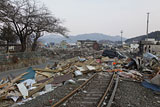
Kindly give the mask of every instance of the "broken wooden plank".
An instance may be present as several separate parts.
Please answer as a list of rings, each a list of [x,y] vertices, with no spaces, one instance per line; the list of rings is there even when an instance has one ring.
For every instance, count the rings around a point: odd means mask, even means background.
[[[73,78],[73,77],[72,73],[68,73],[70,74],[67,74],[60,76],[55,77],[53,82],[50,83],[54,84],[58,84]]]
[[[56,70],[46,69],[34,68],[32,69],[36,71],[49,72],[58,72]]]
[[[36,78],[35,76],[36,79],[35,79],[37,82],[43,80],[47,78],[47,77],[42,75],[36,74]]]
[[[45,79],[42,83],[41,81],[41,84],[37,84],[39,85],[36,89],[29,91],[29,96],[27,97],[29,97],[41,90],[41,89],[45,87],[45,85],[49,83],[54,84],[62,83],[63,82],[73,78],[72,75],[72,73],[68,74],[67,74],[60,76],[58,76],[54,78],[52,77],[53,78],[49,78]],[[39,81],[39,83],[40,83],[40,82]]]
[[[32,96],[34,94],[41,90],[41,89],[45,87],[45,85],[53,81],[55,79],[52,78],[47,81],[38,86],[37,88],[30,91],[29,92],[29,96],[28,94],[27,98]]]
[[[44,76],[49,78],[53,76],[53,74],[48,72],[39,72],[37,71],[36,73]]]
[[[5,84],[0,85],[0,88],[2,88],[8,85],[8,83],[3,83]]]
[[[7,94],[3,94],[5,95],[0,95],[0,101],[6,99]]]
[[[5,92],[8,92],[9,88],[13,86],[13,84],[22,79],[21,78],[21,77],[29,72],[26,72],[22,74],[17,77],[11,81],[11,83],[6,84],[9,85],[5,88]]]
[[[22,75],[23,76],[26,74],[28,74],[28,72],[24,72],[26,73],[23,73],[18,76],[12,80],[11,79],[11,83],[14,83],[22,79]]]
[[[61,72],[67,69],[70,69],[68,68],[72,65],[70,64],[72,63],[61,66],[54,70],[48,69],[44,69],[34,68],[32,69],[36,71],[49,72]]]

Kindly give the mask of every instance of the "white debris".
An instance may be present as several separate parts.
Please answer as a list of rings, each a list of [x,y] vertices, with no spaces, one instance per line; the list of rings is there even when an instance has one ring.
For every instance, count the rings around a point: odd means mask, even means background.
[[[71,83],[72,84],[76,84],[76,82],[74,80],[70,79],[71,80],[67,80],[64,84]]]
[[[23,96],[23,97],[25,100],[28,95],[28,91],[25,85],[23,84],[25,83],[20,83],[18,84],[17,85],[17,86],[19,90]]]
[[[81,58],[78,56],[79,61],[84,62],[86,59],[85,58]]]
[[[76,68],[80,71],[84,71],[86,70],[82,67],[77,67],[76,65]]]
[[[90,70],[95,70],[96,68],[92,66],[86,65],[86,67]]]
[[[15,103],[17,101],[19,97],[17,96],[12,96],[11,98]]]
[[[138,71],[133,70],[128,71],[133,74],[135,74],[142,77],[142,73],[141,75]]]
[[[75,76],[79,76],[83,75],[81,71],[77,70],[76,72],[75,70]]]
[[[84,89],[83,93],[87,93],[86,89],[85,91]]]
[[[55,89],[53,89],[51,84],[47,84],[46,86],[45,84],[45,90],[46,92],[50,92],[51,91]]]
[[[79,81],[87,81],[89,79],[82,78],[80,79],[77,80]]]

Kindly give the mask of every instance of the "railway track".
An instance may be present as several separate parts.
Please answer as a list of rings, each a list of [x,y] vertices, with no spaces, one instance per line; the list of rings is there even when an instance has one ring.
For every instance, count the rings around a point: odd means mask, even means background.
[[[100,73],[98,74],[94,74],[89,80],[85,82],[79,87],[73,91],[56,103],[51,107],[110,107],[113,101],[114,97],[117,87],[119,79],[119,77],[118,75],[115,83],[114,77],[115,79],[116,75],[115,73],[111,74],[107,73],[100,74]]]

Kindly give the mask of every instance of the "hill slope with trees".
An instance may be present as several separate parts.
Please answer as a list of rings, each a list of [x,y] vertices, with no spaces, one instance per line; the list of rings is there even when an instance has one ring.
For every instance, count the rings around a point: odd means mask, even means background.
[[[146,37],[147,39],[147,36],[145,35],[141,35],[143,36],[139,36],[132,38],[128,39],[124,42],[129,43],[133,43],[133,41],[138,41],[145,40]],[[156,40],[160,41],[160,31],[154,31],[156,32],[152,32],[148,34],[148,39],[149,38],[154,38]]]

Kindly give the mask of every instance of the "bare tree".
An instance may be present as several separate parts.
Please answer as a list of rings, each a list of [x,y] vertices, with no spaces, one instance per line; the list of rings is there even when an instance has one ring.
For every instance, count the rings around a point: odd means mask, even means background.
[[[0,7],[0,21],[3,23],[9,23],[14,29],[16,35],[18,36],[21,43],[21,51],[25,51],[26,49],[26,42],[28,37],[29,39],[31,35],[35,34],[34,39],[33,37],[34,41],[32,46],[32,50],[35,50],[36,44],[37,41],[39,37],[43,36],[42,33],[44,32],[55,33],[59,33],[65,36],[67,30],[65,27],[61,26],[61,21],[58,19],[52,16],[48,9],[43,6],[39,7],[36,6],[38,6],[34,0],[17,0],[13,1],[8,1],[4,3],[0,3],[0,5],[3,5],[3,7]]]
[[[5,4],[1,11],[0,16],[3,16],[0,19],[3,23],[10,23],[11,26],[13,26],[15,32],[17,36],[18,36],[21,43],[22,48],[21,51],[25,51],[26,49],[26,38],[32,34],[33,32],[32,28],[31,28],[33,23],[32,22],[33,18],[37,17],[36,16],[36,12],[39,10],[36,10],[36,8],[35,3],[31,4],[32,3],[27,0],[20,0],[22,1],[17,1],[11,2],[11,1],[7,4]]]
[[[47,8],[43,7],[42,8],[39,14],[39,18],[38,16],[35,20],[35,24],[33,24],[34,31],[33,42],[32,47],[32,51],[35,51],[37,45],[37,41],[42,35],[43,37],[44,32],[53,33],[57,33],[62,35],[66,37],[68,37],[67,34],[68,30],[65,27],[61,26],[62,22],[61,23],[60,19],[57,18],[52,16],[52,15]]]

